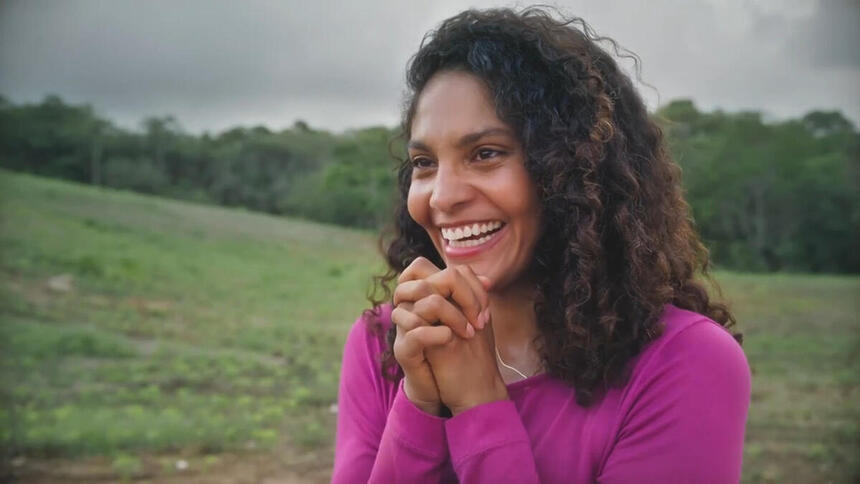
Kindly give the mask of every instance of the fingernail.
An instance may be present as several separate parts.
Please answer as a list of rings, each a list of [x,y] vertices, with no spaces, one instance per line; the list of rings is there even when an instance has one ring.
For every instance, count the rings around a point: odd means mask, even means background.
[[[466,326],[466,331],[469,337],[471,337],[475,335],[475,330],[471,324],[467,323]]]
[[[485,308],[479,315],[478,322],[479,320],[479,328],[483,330],[486,325],[488,321],[488,310]]]

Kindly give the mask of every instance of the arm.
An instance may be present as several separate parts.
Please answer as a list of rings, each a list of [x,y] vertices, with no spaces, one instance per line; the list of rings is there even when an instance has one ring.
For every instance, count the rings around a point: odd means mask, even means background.
[[[451,459],[460,482],[479,483],[517,482],[526,484],[540,482],[537,471],[529,437],[515,406],[511,400],[500,400],[476,406],[448,420],[445,425]]]
[[[352,328],[345,344],[338,398],[338,416],[333,483],[398,482],[439,482],[447,462],[447,447],[444,436],[444,419],[425,414],[405,398],[401,385],[397,386],[383,378],[379,364],[381,345],[367,330],[364,321],[360,319]],[[388,404],[393,391],[397,391],[389,412]]]
[[[452,463],[460,482],[476,483],[519,482],[523,483],[538,482],[536,468],[529,438],[517,410],[508,393],[497,366],[488,290],[492,283],[488,278],[481,278],[468,266],[451,266],[441,271],[430,262],[419,258],[404,271],[394,297],[395,303],[400,299],[415,301],[409,312],[423,321],[438,321],[450,328],[449,337],[432,344],[422,344],[424,356],[437,385],[440,400],[451,410],[453,417],[444,424]],[[466,333],[455,336],[450,332],[464,329]],[[418,328],[407,333],[407,337],[414,332],[425,328]]]
[[[727,331],[712,322],[698,322],[683,330],[667,343],[660,358],[652,362],[631,394],[632,398],[614,444],[598,475],[598,483],[647,482],[739,482],[741,471],[744,430],[750,398],[750,371],[742,350]]]
[[[444,419],[427,414],[420,410],[406,398],[401,383],[385,427],[369,482],[388,483],[397,483],[442,482],[448,462],[448,452],[444,431]]]

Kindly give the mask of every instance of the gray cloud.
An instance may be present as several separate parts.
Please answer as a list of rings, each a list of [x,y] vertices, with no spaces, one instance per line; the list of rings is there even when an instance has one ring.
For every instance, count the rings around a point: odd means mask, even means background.
[[[860,65],[860,3],[855,0],[831,0],[819,2],[817,11],[808,18],[798,20],[791,26],[793,31],[789,43],[792,50],[806,56],[811,66],[818,68],[837,68],[857,69]]]
[[[173,113],[188,130],[215,130],[239,124],[264,124],[281,128],[299,118],[332,129],[396,122],[403,86],[403,67],[427,30],[469,3],[452,0],[437,3],[392,1],[340,2],[86,1],[5,1],[0,8],[0,93],[14,101],[35,101],[52,92],[75,102],[89,102],[104,114],[126,125],[135,125],[144,115]],[[814,108],[840,108],[856,121],[860,118],[860,61],[857,54],[857,5],[848,1],[810,3],[799,0],[783,0],[777,3],[655,0],[647,2],[568,2],[563,9],[587,19],[600,33],[614,37],[643,58],[643,79],[657,88],[662,101],[682,96],[694,98],[703,108],[760,109],[776,117],[797,115]],[[642,92],[653,107],[659,100],[647,87]]]

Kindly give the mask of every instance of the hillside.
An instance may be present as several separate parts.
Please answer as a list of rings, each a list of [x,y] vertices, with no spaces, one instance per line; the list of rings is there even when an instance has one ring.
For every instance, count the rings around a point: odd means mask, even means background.
[[[0,425],[13,453],[40,456],[107,455],[125,473],[145,466],[135,453],[172,453],[189,449],[204,456],[225,450],[268,449],[287,446],[301,450],[325,447],[334,433],[330,406],[335,400],[340,353],[346,329],[365,306],[364,295],[376,260],[372,236],[363,232],[235,210],[173,201],[4,172],[0,176],[2,212],[0,235],[3,280],[0,298],[5,384],[14,403]]]

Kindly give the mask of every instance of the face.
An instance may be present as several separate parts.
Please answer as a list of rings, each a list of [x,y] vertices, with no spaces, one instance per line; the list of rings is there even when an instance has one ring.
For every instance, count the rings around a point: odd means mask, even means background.
[[[524,165],[523,148],[511,128],[498,118],[487,87],[479,78],[465,72],[447,71],[433,76],[420,94],[413,119],[408,149],[413,168],[407,203],[410,216],[425,229],[447,265],[469,265],[477,274],[489,277],[495,290],[520,282],[530,264],[540,225],[540,207],[535,187]]]

